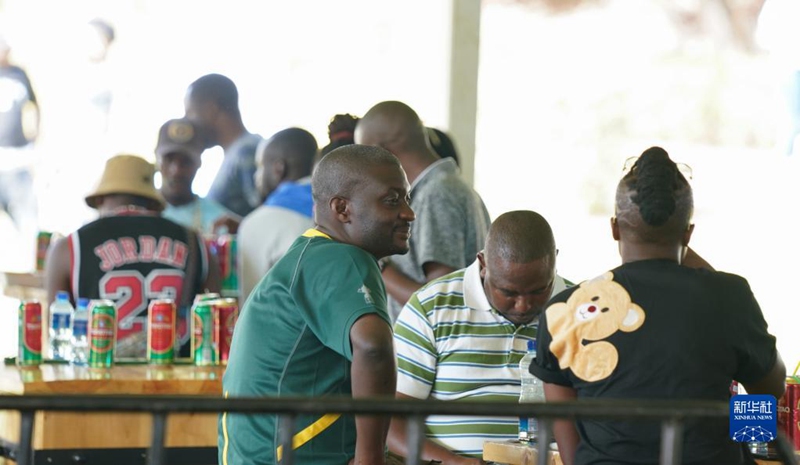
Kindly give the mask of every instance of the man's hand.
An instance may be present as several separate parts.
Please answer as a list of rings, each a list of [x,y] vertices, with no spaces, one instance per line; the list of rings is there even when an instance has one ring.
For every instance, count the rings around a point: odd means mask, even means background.
[[[212,227],[212,232],[215,233],[224,228],[226,229],[229,234],[235,234],[238,232],[238,228],[243,218],[235,215],[223,215],[215,220]]]

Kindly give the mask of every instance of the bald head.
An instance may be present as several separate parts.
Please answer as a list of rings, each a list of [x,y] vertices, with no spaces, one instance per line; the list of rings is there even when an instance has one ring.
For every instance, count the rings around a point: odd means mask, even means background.
[[[521,210],[504,213],[491,224],[484,251],[487,259],[516,263],[528,263],[546,257],[555,257],[555,242],[552,230],[548,222],[540,215],[532,211]]]
[[[238,103],[238,91],[233,81],[229,78],[220,74],[209,74],[201,77],[196,80],[188,87],[186,99],[194,105],[202,105],[210,103],[216,105],[218,109],[227,114],[238,118],[240,115]]]
[[[297,172],[297,176],[292,179],[310,175],[314,159],[318,148],[317,141],[311,133],[301,128],[288,128],[274,134],[271,138],[264,141],[260,144],[258,152],[260,155],[265,157],[268,162],[281,160],[287,163],[293,172]],[[269,147],[271,150],[264,150]]]
[[[375,105],[361,118],[356,127],[355,139],[358,144],[381,146],[399,156],[407,154],[430,152],[431,148],[428,144],[426,129],[416,112],[404,103],[396,101],[385,101]]]
[[[296,181],[311,175],[313,164],[318,149],[316,139],[307,131],[300,128],[289,128],[278,132],[268,139],[262,140],[256,150],[256,170],[254,176],[255,183],[262,200],[267,199],[284,181]]]
[[[395,166],[402,169],[397,158],[386,150],[379,147],[353,144],[341,147],[330,152],[319,162],[314,171],[312,179],[312,195],[316,205],[327,205],[333,197],[351,198],[362,183],[367,182],[365,173],[374,167]]]

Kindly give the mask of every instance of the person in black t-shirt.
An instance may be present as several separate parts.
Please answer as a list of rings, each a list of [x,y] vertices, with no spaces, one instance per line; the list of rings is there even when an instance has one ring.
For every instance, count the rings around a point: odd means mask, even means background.
[[[99,211],[100,218],[80,228],[51,246],[46,260],[45,279],[48,302],[52,302],[58,291],[68,291],[74,303],[79,297],[113,300],[117,307],[118,328],[117,335],[117,357],[140,358],[146,355],[146,319],[149,301],[159,298],[172,298],[179,307],[178,334],[183,355],[188,355],[188,324],[186,312],[196,294],[206,291],[220,292],[219,269],[213,255],[208,254],[199,234],[160,216],[166,202],[153,185],[154,166],[142,158],[129,155],[119,155],[109,159],[97,188],[86,197],[86,203]]]
[[[684,259],[694,227],[691,221],[693,207],[692,188],[663,148],[653,147],[644,152],[617,186],[615,215],[611,222],[613,238],[618,241],[623,265],[554,296],[540,320],[538,357],[529,370],[544,381],[547,401],[583,399],[658,399],[728,401],[731,381],[736,380],[751,394],[772,394],[778,399],[784,392],[785,368],[759,306],[746,280],[740,276],[685,265]],[[564,464],[655,464],[659,462],[660,423],[601,420],[561,420],[554,423],[554,432]],[[688,421],[685,425],[682,464],[698,465],[753,463],[743,456],[743,449],[728,437],[728,423],[725,419]]]

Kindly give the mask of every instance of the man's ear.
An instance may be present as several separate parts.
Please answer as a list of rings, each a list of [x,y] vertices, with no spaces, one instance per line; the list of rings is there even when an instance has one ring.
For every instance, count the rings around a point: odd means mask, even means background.
[[[347,199],[340,197],[333,197],[330,202],[330,208],[334,213],[336,218],[342,223],[348,223],[350,222],[349,218],[350,214],[349,206],[349,202]]]
[[[689,243],[694,229],[695,224],[690,224],[687,228],[683,235],[682,245],[687,247]]]
[[[287,175],[287,165],[285,160],[277,160],[272,163],[271,168],[275,178],[281,181],[284,181]]]
[[[479,262],[479,273],[482,279],[485,277],[485,273],[486,267],[484,250],[481,251],[477,253],[477,258]]]
[[[620,239],[619,227],[617,221],[616,217],[611,217],[610,222],[611,230],[612,232],[612,236],[615,241],[619,241]]]

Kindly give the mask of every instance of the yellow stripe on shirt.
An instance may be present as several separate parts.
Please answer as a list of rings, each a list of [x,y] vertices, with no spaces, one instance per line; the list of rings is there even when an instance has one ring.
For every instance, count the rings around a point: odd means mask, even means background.
[[[326,414],[301,431],[294,435],[292,442],[292,449],[297,449],[321,433],[326,429],[331,426],[334,422],[340,418],[341,414]],[[276,452],[278,461],[282,461],[282,454],[283,450],[282,445],[278,447]]]
[[[308,238],[317,237],[323,237],[328,239],[332,239],[331,237],[323,232],[313,228],[306,230],[302,235],[302,237],[310,237]]]
[[[228,461],[227,457],[229,440],[228,439],[228,434],[226,421],[227,417],[227,412],[223,412],[222,419],[222,425],[223,439],[224,441],[222,457],[223,465],[228,465]],[[228,399],[228,393],[227,390],[224,394],[224,398]]]

